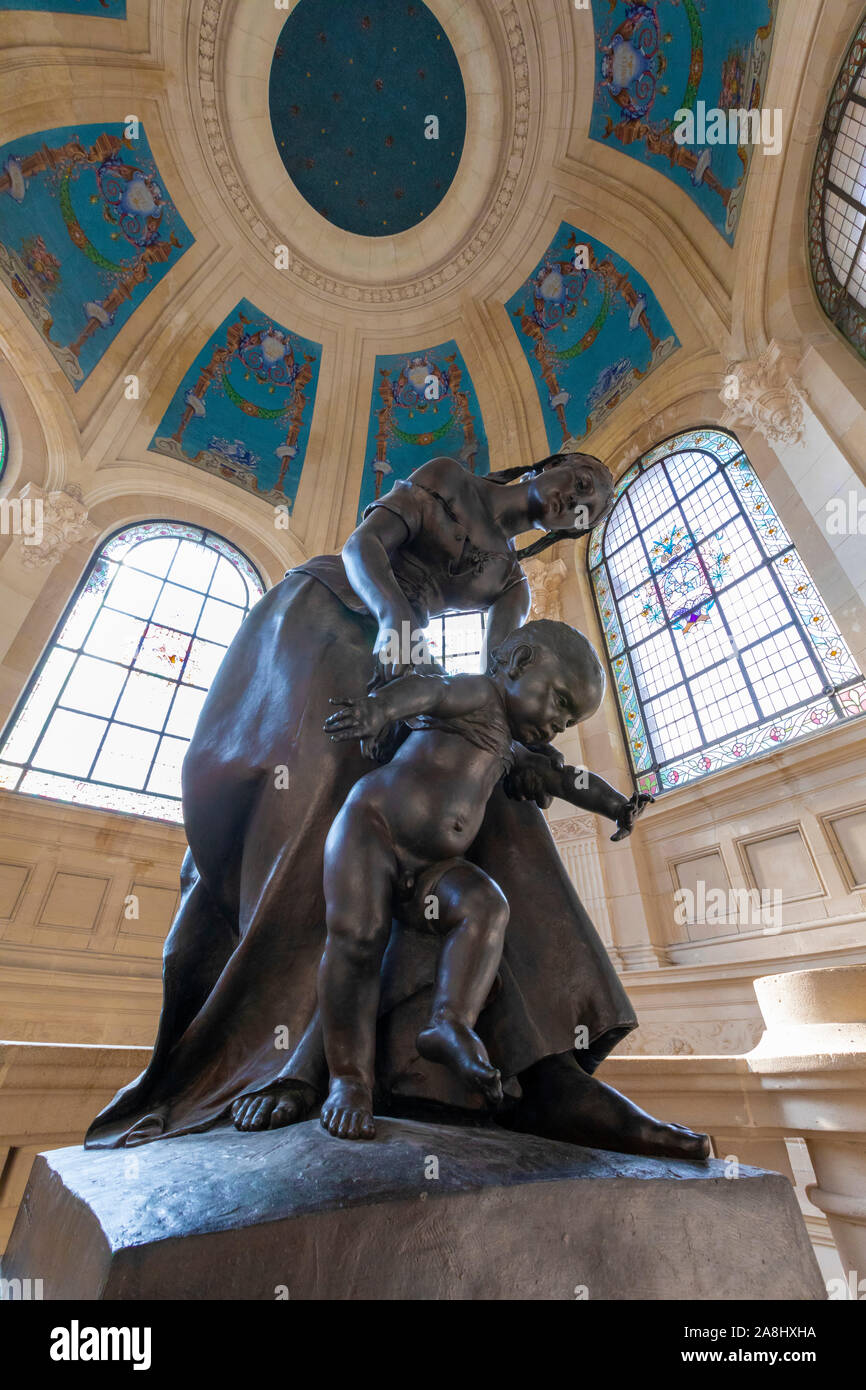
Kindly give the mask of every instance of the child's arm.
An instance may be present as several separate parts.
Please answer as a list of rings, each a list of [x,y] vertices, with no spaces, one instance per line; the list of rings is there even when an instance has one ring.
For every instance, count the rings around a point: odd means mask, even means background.
[[[444,676],[410,674],[391,682],[359,700],[332,699],[329,703],[340,706],[325,722],[324,729],[334,742],[375,737],[388,724],[420,714],[431,713],[447,717],[465,714],[481,707],[489,698],[490,682],[488,677],[471,675]]]
[[[543,775],[547,790],[571,804],[604,816],[614,821],[618,828],[611,840],[618,841],[630,835],[637,817],[655,799],[648,794],[635,792],[630,799],[619,792],[599,776],[583,768],[577,769],[567,766],[557,769],[551,768]]]

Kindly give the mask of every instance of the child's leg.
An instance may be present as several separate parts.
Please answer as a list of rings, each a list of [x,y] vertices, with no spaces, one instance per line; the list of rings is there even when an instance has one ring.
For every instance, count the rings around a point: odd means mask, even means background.
[[[507,901],[498,886],[482,870],[466,861],[449,868],[435,884],[440,930],[447,932],[440,957],[430,1023],[418,1036],[417,1043],[421,1055],[452,1068],[470,1088],[481,1092],[492,1106],[502,1100],[501,1078],[473,1027],[492,987],[500,961],[509,913]]]
[[[357,805],[345,808],[333,825],[325,849],[324,884],[326,903],[327,941],[318,976],[318,990],[325,1051],[331,1077],[329,1094],[322,1108],[321,1123],[331,1134],[348,1139],[374,1138],[372,1107],[375,1060],[375,1035],[380,986],[381,960],[390,935],[396,863],[391,841],[381,821]]]

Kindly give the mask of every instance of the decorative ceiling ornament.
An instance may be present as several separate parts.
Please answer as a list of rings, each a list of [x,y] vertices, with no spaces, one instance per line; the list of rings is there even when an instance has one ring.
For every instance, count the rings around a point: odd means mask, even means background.
[[[27,569],[44,568],[56,564],[73,545],[85,540],[94,540],[98,528],[89,521],[87,509],[82,500],[81,488],[76,484],[70,484],[67,489],[46,493],[35,483],[27,483],[19,494],[22,512],[27,518],[27,534],[22,534],[18,541],[19,554],[23,567]]]
[[[136,308],[193,244],[193,239],[174,206],[157,167],[142,125],[133,138],[126,123],[65,126],[19,137],[0,148],[0,277],[36,328],[75,389],[79,389]]]
[[[802,442],[804,431],[804,407],[808,399],[807,394],[798,379],[799,355],[793,347],[773,340],[758,358],[727,364],[725,384],[719,394],[727,409],[720,422],[722,427],[747,426],[758,430],[770,444],[796,445]]]
[[[244,488],[277,507],[293,507],[308,445],[322,346],[285,328],[244,298],[205,343],[179,383],[149,447],[156,452],[196,466]]]
[[[367,465],[362,481],[358,514],[361,519],[367,506],[389,490],[394,481],[406,478],[435,451],[456,458],[471,473],[485,474],[489,467],[489,450],[477,395],[468,369],[454,339],[420,352],[377,355],[367,439]]]
[[[489,210],[480,225],[473,227],[451,259],[426,275],[413,275],[401,283],[378,286],[329,274],[290,246],[287,272],[317,291],[363,305],[396,303],[425,298],[465,277],[466,272],[497,231],[513,199],[526,152],[531,112],[529,73],[525,37],[514,3],[496,12],[504,27],[512,79],[513,122],[510,135],[503,133],[503,145],[508,144],[507,157],[502,161],[500,178],[488,201]],[[220,75],[216,63],[217,38],[222,11],[229,8],[229,0],[203,0],[198,41],[198,83],[204,130],[214,161],[230,198],[271,261],[275,246],[287,244],[285,226],[274,226],[251,200],[224,136],[217,96]]]
[[[592,0],[596,47],[596,84],[589,138],[620,150],[668,178],[687,194],[730,245],[734,243],[754,144],[744,136],[739,112],[759,112],[764,97],[779,0],[654,0],[650,5],[639,0]],[[680,113],[688,113],[690,121],[682,128]],[[733,139],[730,134],[732,117],[735,122]]]
[[[551,450],[578,451],[584,438],[608,419],[611,412],[646,381],[647,376],[678,349],[680,341],[648,282],[625,259],[600,240],[563,221],[536,268],[507,302],[509,317],[531,369],[544,414]]]

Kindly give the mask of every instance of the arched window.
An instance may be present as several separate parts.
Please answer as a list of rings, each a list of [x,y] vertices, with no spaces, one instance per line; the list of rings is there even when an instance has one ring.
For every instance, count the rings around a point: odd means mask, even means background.
[[[809,251],[813,277],[820,303],[828,316],[861,354],[866,355],[866,69],[866,18],[848,50],[833,89],[824,120],[813,171],[809,213]]]
[[[153,521],[135,525],[113,535],[93,558],[9,724],[0,745],[0,786],[24,793],[177,822],[181,820],[180,766],[204,699],[229,644],[249,609],[265,592],[261,578],[241,552],[220,537],[198,527],[169,521]]]
[[[616,482],[616,503],[604,526],[594,531],[589,548],[590,571],[632,764],[639,788],[656,794],[769,751],[866,710],[866,682],[737,439],[719,430],[703,429],[680,434],[651,450]]]
[[[485,615],[477,610],[466,614],[448,614],[432,619],[424,634],[432,655],[445,669],[449,675],[461,673],[478,673],[481,669],[481,652],[483,644],[485,627]]]

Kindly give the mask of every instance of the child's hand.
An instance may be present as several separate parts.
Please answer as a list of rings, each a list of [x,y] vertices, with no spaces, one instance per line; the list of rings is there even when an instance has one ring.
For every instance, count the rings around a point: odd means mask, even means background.
[[[332,741],[346,741],[376,737],[382,730],[387,721],[387,712],[377,705],[376,701],[368,697],[360,700],[331,699],[328,703],[341,707],[325,720],[323,730],[330,735]]]
[[[654,802],[655,798],[647,793],[635,793],[623,806],[617,818],[618,830],[611,836],[611,840],[615,842],[628,837],[631,833],[636,819],[642,813],[646,806]]]

